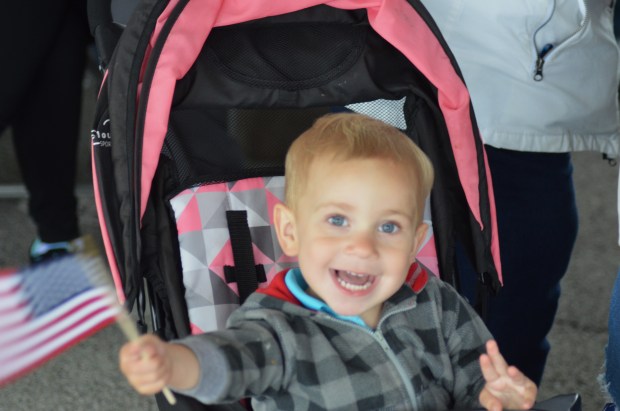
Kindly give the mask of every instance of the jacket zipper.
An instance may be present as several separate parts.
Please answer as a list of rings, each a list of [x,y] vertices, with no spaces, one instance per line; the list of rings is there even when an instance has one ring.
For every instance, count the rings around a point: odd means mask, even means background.
[[[538,54],[536,61],[535,73],[533,79],[540,82],[543,78],[543,67],[545,62],[545,58],[550,51],[554,48],[553,44],[547,43]]]
[[[404,384],[411,401],[414,411],[419,409],[418,399],[415,393],[415,390],[411,381],[408,377],[402,365],[396,356],[381,332],[377,329],[376,331],[372,332],[372,334],[375,339],[381,346],[388,357],[394,365],[398,372]]]
[[[359,328],[373,337],[380,345],[398,372],[404,384],[412,405],[412,411],[419,410],[420,408],[416,394],[412,383],[402,365],[381,332],[380,327],[384,320],[391,316],[411,309],[416,307],[417,303],[415,301],[409,306],[400,308],[396,310],[388,312],[385,316],[381,318],[375,330],[344,320],[334,317],[326,313],[322,313],[323,317],[336,322],[346,325]]]
[[[536,56],[533,78],[536,81],[542,81],[544,77],[543,72],[543,68],[545,63],[552,54],[563,44],[564,44],[583,30],[589,18],[589,13],[588,0],[581,0],[583,5],[584,14],[583,18],[576,29],[569,35],[565,39],[560,41],[556,44],[548,43],[539,49],[536,39],[538,32],[549,23],[555,11],[556,4],[556,0],[553,0],[548,14],[545,20],[536,30],[533,35],[533,43]]]

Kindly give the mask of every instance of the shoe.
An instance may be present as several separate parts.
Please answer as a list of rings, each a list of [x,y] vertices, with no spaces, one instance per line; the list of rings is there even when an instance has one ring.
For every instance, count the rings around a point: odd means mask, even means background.
[[[69,254],[92,252],[95,247],[94,245],[94,241],[91,236],[87,235],[85,236],[76,238],[72,240],[68,241],[49,243],[44,242],[37,238],[33,241],[29,251],[29,258],[31,263],[40,263],[50,259]]]

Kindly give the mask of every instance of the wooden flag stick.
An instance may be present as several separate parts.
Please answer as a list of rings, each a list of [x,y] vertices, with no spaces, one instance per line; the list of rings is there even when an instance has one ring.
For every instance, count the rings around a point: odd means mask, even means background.
[[[134,341],[139,338],[140,334],[134,322],[128,314],[125,309],[122,309],[120,314],[117,317],[117,323],[119,327],[125,335],[129,341]],[[173,393],[168,387],[165,387],[161,390],[164,396],[170,405],[175,405],[177,401]]]

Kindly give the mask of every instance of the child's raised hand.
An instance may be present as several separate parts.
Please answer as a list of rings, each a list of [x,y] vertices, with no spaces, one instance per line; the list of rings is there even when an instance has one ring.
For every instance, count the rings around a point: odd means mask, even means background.
[[[154,394],[160,392],[170,381],[172,374],[172,366],[170,356],[167,348],[167,344],[154,335],[145,335],[134,341],[124,344],[119,353],[119,361],[120,369],[134,389],[142,394]]]
[[[503,357],[500,353],[496,342],[491,340],[486,343],[487,353],[481,355],[479,360],[482,372],[486,382],[485,386],[479,396],[479,401],[484,408],[491,411],[500,411],[503,409],[529,409],[534,405],[537,393],[537,388],[535,384],[514,366],[508,366]]]

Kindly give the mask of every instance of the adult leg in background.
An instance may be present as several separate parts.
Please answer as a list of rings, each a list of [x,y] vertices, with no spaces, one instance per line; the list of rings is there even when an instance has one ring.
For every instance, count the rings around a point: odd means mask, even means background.
[[[560,281],[566,272],[578,231],[578,217],[572,177],[572,165],[569,153],[536,153],[497,149],[486,146],[494,187],[504,285],[497,295],[489,298],[486,322],[508,363],[516,366],[536,383],[540,384],[550,346],[546,337],[552,327],[560,296]],[[459,264],[463,294],[474,302],[477,276],[468,262],[460,254]]]
[[[605,354],[606,365],[605,380],[607,389],[615,404],[620,404],[620,272],[619,272],[613,289],[609,311],[608,328],[608,342]]]
[[[11,92],[10,100],[2,99],[2,122],[12,126],[15,148],[23,180],[29,192],[29,211],[42,241],[50,243],[70,240],[79,236],[76,199],[74,193],[83,72],[85,65],[85,51],[89,38],[84,1],[64,1],[32,6],[10,1],[9,11],[3,10],[5,23],[11,28],[12,34],[5,38],[9,50],[14,50],[17,58],[12,68],[6,67],[2,71],[13,70],[2,77],[4,81],[15,82],[7,87]]]

